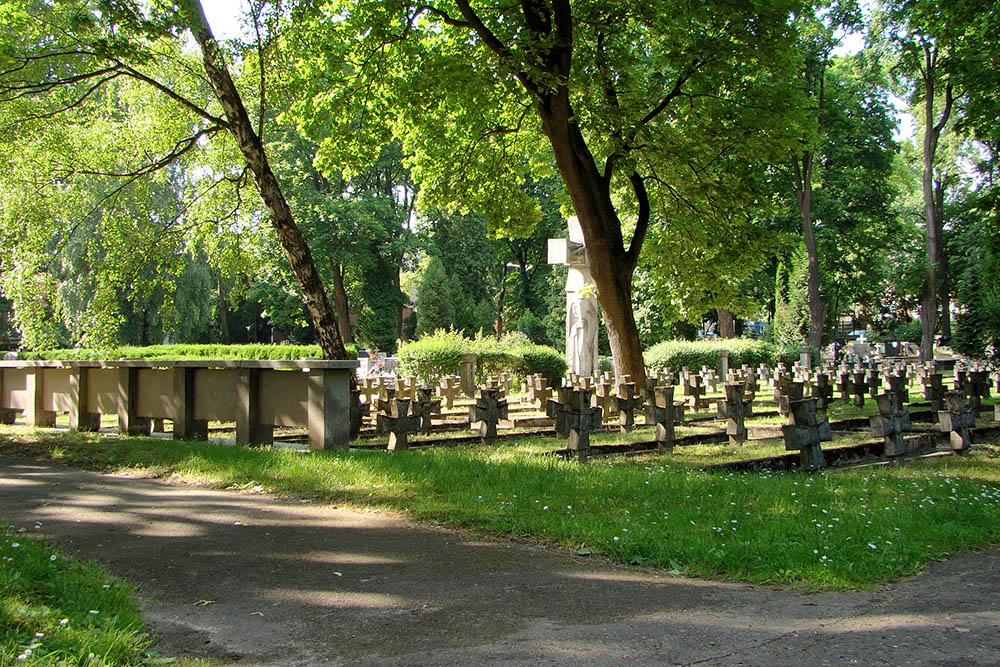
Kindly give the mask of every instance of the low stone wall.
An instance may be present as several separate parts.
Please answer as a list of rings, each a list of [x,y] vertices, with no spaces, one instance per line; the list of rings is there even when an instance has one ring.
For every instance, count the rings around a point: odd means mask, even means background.
[[[122,434],[149,434],[152,420],[168,419],[173,422],[173,436],[179,439],[205,439],[208,421],[235,422],[237,444],[271,444],[275,426],[308,428],[310,449],[318,450],[349,447],[350,376],[358,366],[358,361],[303,360],[299,361],[166,361],[126,360],[118,361],[0,361],[0,422],[13,423],[17,411],[22,413],[29,424],[42,427],[54,425],[57,413],[67,413],[71,429],[98,430],[101,415],[116,414]]]

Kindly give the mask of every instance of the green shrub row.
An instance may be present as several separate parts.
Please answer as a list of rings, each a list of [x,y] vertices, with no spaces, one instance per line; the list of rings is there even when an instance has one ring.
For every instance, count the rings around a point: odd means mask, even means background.
[[[688,341],[664,341],[655,345],[645,352],[644,357],[647,368],[656,371],[668,371],[679,372],[685,366],[693,370],[706,366],[710,368],[717,368],[720,350],[729,349],[729,368],[735,369],[747,364],[755,368],[762,363],[772,367],[781,362],[791,365],[800,358],[797,348],[751,339],[726,339],[722,340]]]
[[[477,354],[477,382],[483,382],[487,377],[506,372],[517,378],[522,378],[537,373],[544,375],[553,386],[561,383],[566,371],[566,363],[563,355],[551,347],[535,345],[520,332],[515,332],[500,339],[479,335],[472,339],[465,338],[461,333],[439,329],[433,333],[401,346],[398,353],[400,375],[415,377],[422,382],[435,383],[443,376],[459,374],[462,357],[467,354]]]
[[[74,361],[125,359],[173,360],[221,359],[244,360],[293,360],[305,358],[321,358],[322,354],[319,345],[283,345],[261,344],[227,345],[217,344],[171,344],[173,345],[127,346],[104,350],[90,349],[58,349],[38,351],[20,351],[18,357],[25,360],[51,360]],[[357,357],[357,349],[353,343],[346,346],[349,359]]]

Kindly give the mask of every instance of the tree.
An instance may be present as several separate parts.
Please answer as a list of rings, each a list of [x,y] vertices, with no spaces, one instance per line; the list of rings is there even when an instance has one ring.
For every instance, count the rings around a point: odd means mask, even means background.
[[[28,97],[38,101],[38,105],[18,121],[31,123],[74,111],[107,84],[121,78],[143,83],[171,101],[192,130],[164,155],[128,173],[92,175],[135,180],[166,167],[199,146],[202,141],[225,130],[235,138],[247,169],[252,175],[286,257],[292,267],[325,356],[342,360],[346,354],[336,326],[336,319],[309,252],[268,161],[259,130],[254,127],[240,93],[228,71],[224,52],[210,31],[199,1],[183,0],[175,7],[156,7],[146,12],[134,2],[100,2],[68,4],[5,2],[1,8],[9,26],[4,34],[15,38],[5,41],[0,68],[0,100],[21,106]],[[190,30],[201,50],[203,70],[221,114],[212,110],[196,96],[204,92],[203,80],[190,76],[185,80],[157,79],[153,64],[161,57],[176,60],[178,29]],[[184,78],[186,62],[174,72]],[[264,128],[262,107],[259,127]]]
[[[320,159],[363,161],[367,146],[393,133],[402,137],[427,204],[489,211],[492,225],[515,229],[538,219],[538,209],[521,190],[527,172],[544,173],[551,155],[582,227],[618,373],[645,378],[641,344],[632,309],[632,277],[651,224],[668,230],[681,213],[697,213],[700,220],[729,218],[730,201],[748,199],[746,184],[753,181],[757,164],[789,145],[797,116],[782,81],[794,64],[789,14],[802,8],[796,1],[746,5],[725,2],[681,3],[667,0],[638,4],[528,0],[517,6],[459,1],[421,3],[316,2],[292,12],[302,59],[302,84],[315,92],[294,110],[306,131],[336,126],[321,148]]]

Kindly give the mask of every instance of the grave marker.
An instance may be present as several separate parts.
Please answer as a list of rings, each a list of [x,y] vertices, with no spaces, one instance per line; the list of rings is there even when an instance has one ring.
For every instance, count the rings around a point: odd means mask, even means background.
[[[947,392],[945,396],[946,409],[939,413],[939,427],[942,432],[949,433],[952,449],[957,454],[966,454],[971,446],[971,428],[975,426],[976,415],[967,405],[961,392]]]
[[[619,415],[620,428],[622,432],[630,432],[634,426],[634,410],[642,407],[642,399],[636,395],[635,384],[628,381],[628,376],[625,376],[626,381],[618,385],[618,391],[616,399],[616,404]]]
[[[556,420],[558,433],[561,426],[569,438],[567,448],[574,453],[580,462],[586,461],[589,454],[589,435],[591,430],[598,428],[602,425],[602,413],[600,408],[591,407],[591,396],[589,391],[584,389],[568,389],[561,393],[561,401],[549,400],[550,415]]]
[[[506,400],[501,398],[501,390],[497,388],[483,388],[476,403],[469,408],[469,417],[470,425],[478,423],[481,440],[485,444],[493,441],[497,436],[497,427],[499,420],[508,420],[508,405]]]
[[[729,444],[735,446],[741,445],[747,438],[747,433],[744,422],[745,410],[744,396],[745,392],[745,385],[741,382],[738,383],[727,383],[724,387],[726,397],[725,401],[728,418],[726,432],[729,437]]]
[[[786,449],[790,451],[800,450],[800,469],[815,470],[824,467],[825,462],[820,442],[832,440],[832,432],[828,421],[825,417],[817,418],[816,402],[813,398],[791,401],[790,408],[791,415],[790,423],[782,426]]]
[[[876,397],[878,407],[880,415],[870,415],[870,423],[874,437],[883,437],[885,445],[885,456],[891,458],[900,457],[906,453],[906,444],[903,435],[913,430],[909,413],[904,410],[899,394],[893,393],[883,393]]]
[[[652,395],[644,408],[646,425],[654,425],[657,448],[660,453],[673,451],[675,433],[674,429],[675,409],[673,396],[675,391],[673,386],[655,387]]]
[[[421,418],[409,415],[410,399],[395,398],[389,401],[379,400],[381,412],[377,415],[377,428],[380,433],[389,433],[388,451],[399,451],[408,449],[408,433],[417,432],[421,425]]]

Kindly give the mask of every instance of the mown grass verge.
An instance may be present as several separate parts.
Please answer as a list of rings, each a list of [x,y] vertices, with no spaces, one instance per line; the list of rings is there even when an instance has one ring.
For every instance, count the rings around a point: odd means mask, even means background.
[[[32,536],[0,526],[0,665],[24,664],[110,666],[149,664],[150,657],[146,653],[150,643],[134,599],[134,589],[99,567],[68,559]]]
[[[6,427],[0,433],[0,452],[49,458],[97,469],[142,469],[153,475],[226,488],[250,488],[344,504],[401,510],[418,520],[460,526],[487,533],[545,543],[585,555],[594,553],[632,564],[656,566],[687,574],[811,588],[843,589],[875,586],[916,572],[934,559],[1000,542],[1000,461],[995,448],[975,451],[971,456],[813,475],[711,472],[664,457],[605,460],[582,466],[537,453],[533,445],[506,444],[492,448],[462,446],[397,452],[364,451],[305,454],[273,449],[246,449],[229,446]]]

